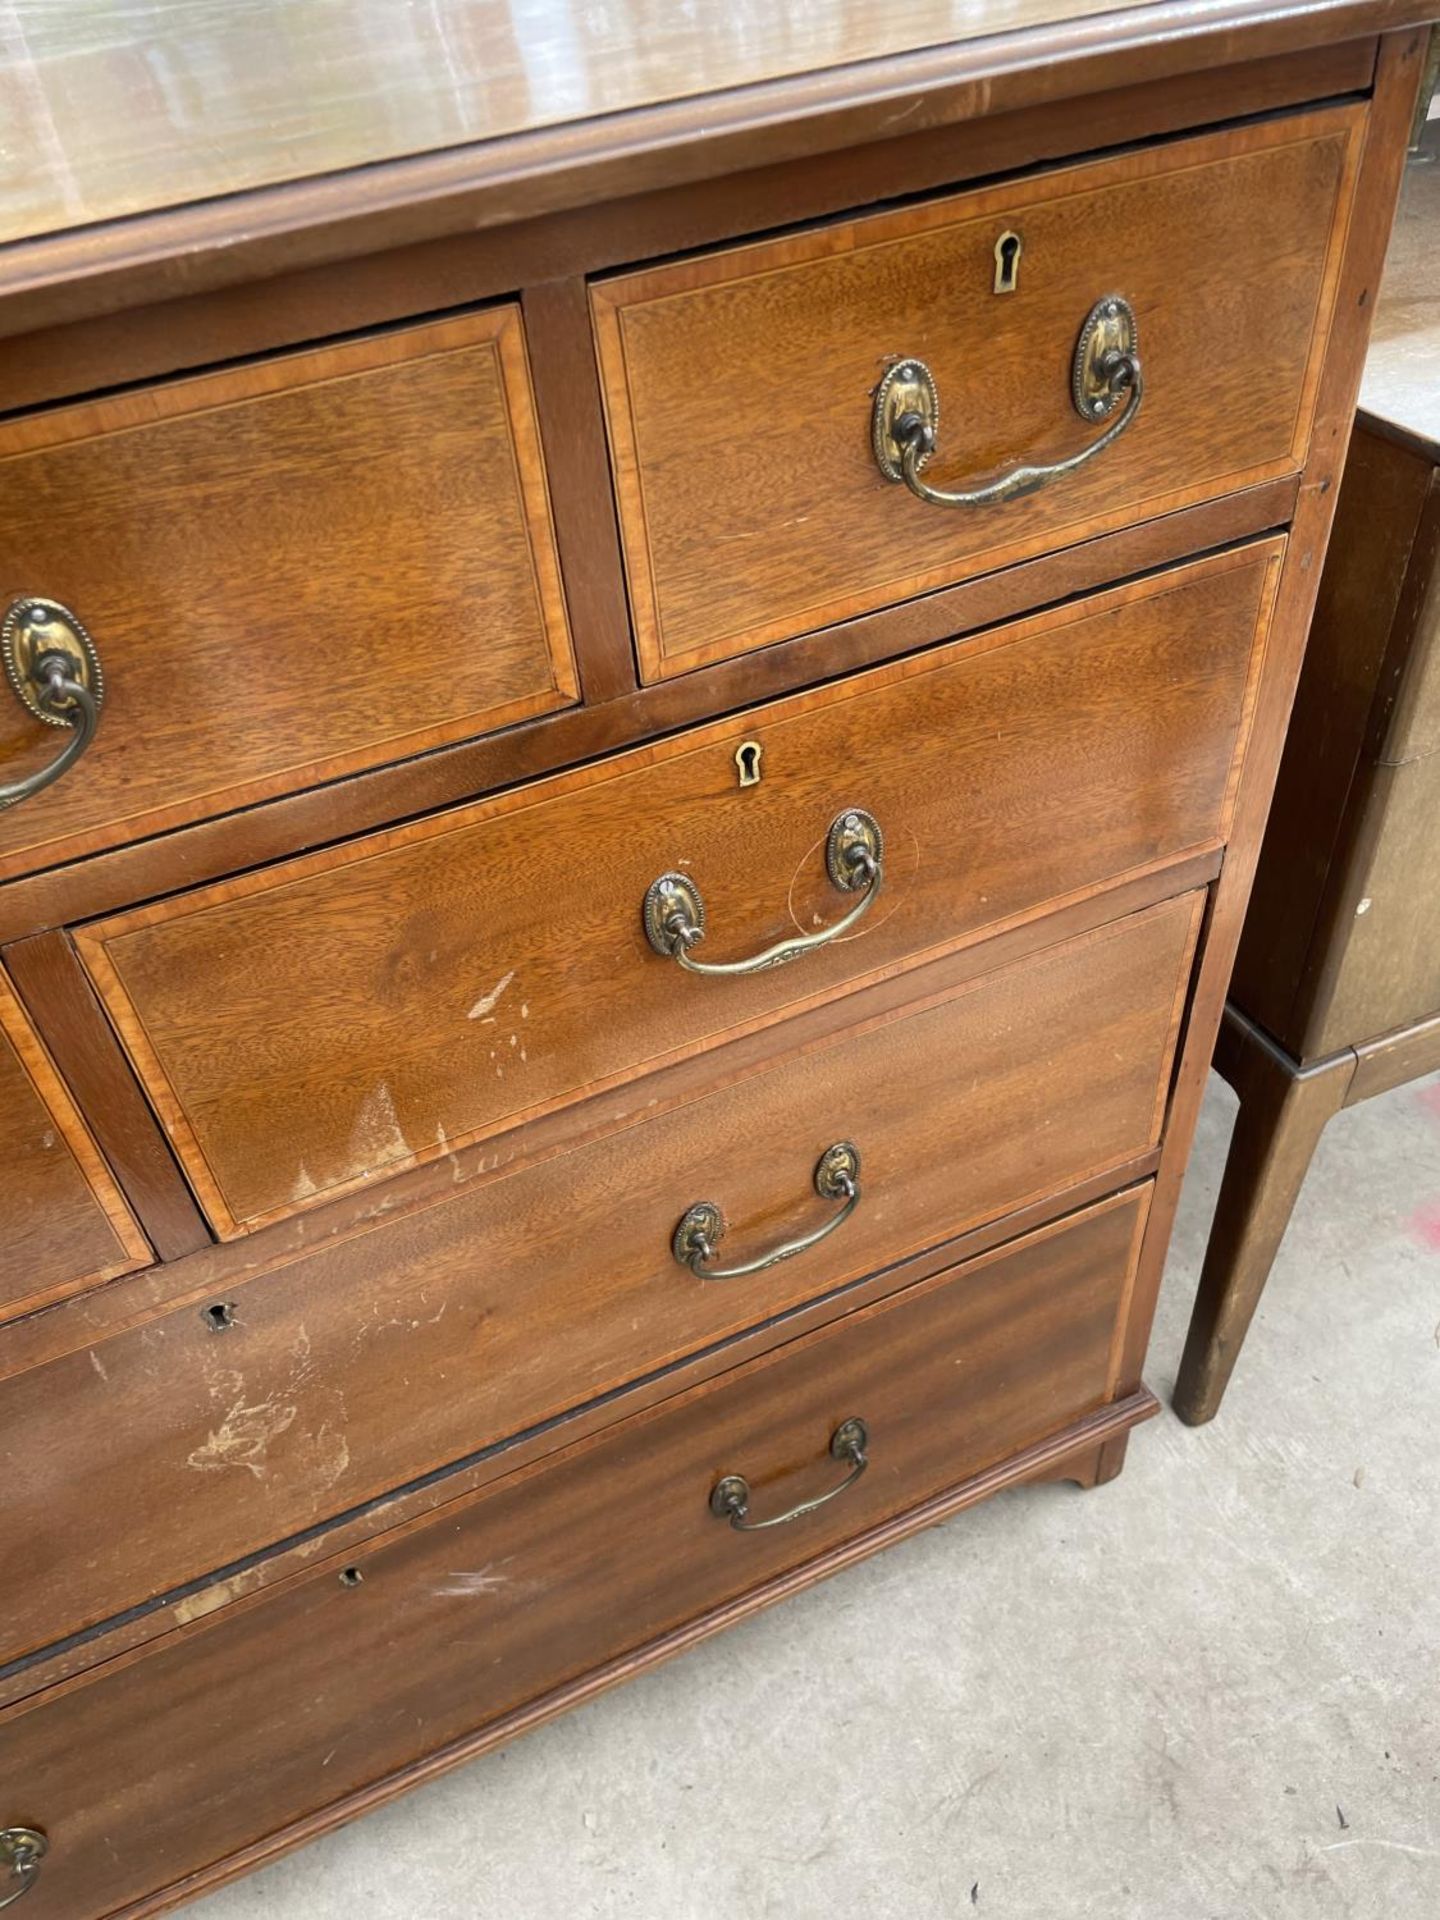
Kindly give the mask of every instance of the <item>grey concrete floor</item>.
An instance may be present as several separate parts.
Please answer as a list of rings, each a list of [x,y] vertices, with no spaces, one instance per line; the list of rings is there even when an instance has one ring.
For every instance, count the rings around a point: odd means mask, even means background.
[[[1223,1412],[1210,1428],[1190,1432],[1167,1413],[1135,1434],[1123,1476],[1094,1493],[1060,1486],[1013,1491],[901,1546],[191,1908],[210,1920],[835,1920],[1089,1920],[1436,1920],[1440,1897],[1440,1078],[1342,1115],[1328,1131]],[[1230,1092],[1212,1081],[1165,1287],[1148,1376],[1162,1399],[1169,1394],[1233,1112]]]

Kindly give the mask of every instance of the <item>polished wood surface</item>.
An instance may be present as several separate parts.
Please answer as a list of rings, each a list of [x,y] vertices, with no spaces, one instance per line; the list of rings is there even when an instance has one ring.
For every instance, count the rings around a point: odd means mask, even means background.
[[[263,1274],[242,1273],[220,1299],[235,1323],[218,1333],[195,1305],[22,1375],[0,1387],[0,1473],[10,1491],[13,1551],[0,1545],[0,1582],[13,1596],[0,1637],[0,1663],[183,1584],[786,1310],[1044,1196],[1122,1167],[1157,1142],[1203,898],[1192,894],[954,988],[943,960],[917,976],[909,1005],[876,1017],[865,994],[831,1044],[781,1055],[769,1070],[569,1154],[550,1157],[351,1243]],[[861,1203],[852,1218],[814,1250],[745,1280],[701,1282],[672,1258],[669,1238],[687,1205],[710,1198],[728,1223],[715,1264],[744,1261],[822,1225],[836,1206],[815,1196],[812,1170],[826,1146],[850,1137],[861,1151]],[[396,1380],[424,1381],[395,1422]]]
[[[90,629],[104,664],[107,698],[95,744],[61,782],[0,816],[0,877],[552,710],[577,695],[519,317],[510,307],[32,416],[0,429],[0,603],[33,592],[68,603]],[[0,767],[14,780],[54,755],[54,736],[8,697],[0,701]]]
[[[1139,1381],[1160,1275],[1327,538],[1424,45],[1397,0],[1257,8],[1251,0],[1171,0],[620,111],[0,246],[0,331],[17,340],[11,431],[30,432],[107,392],[338,338],[371,347],[395,325],[500,301],[521,315],[574,634],[576,705],[99,851],[0,885],[0,933],[37,1027],[85,1104],[143,1084],[208,1207],[238,1230],[0,1329],[0,1373],[40,1422],[37,1372],[67,1383],[48,1403],[48,1445],[71,1397],[94,1418],[110,1353],[137,1410],[108,1429],[192,1455],[274,1414],[251,1466],[185,1467],[197,1541],[153,1503],[155,1551],[126,1536],[83,1578],[58,1574],[51,1620],[96,1622],[0,1670],[0,1820],[34,1820],[55,1845],[37,1897],[78,1920],[139,1920],[518,1732],[821,1575],[1007,1485],[1052,1476],[1103,1485],[1152,1402]],[[919,569],[884,604],[640,685],[610,488],[588,290],[600,279],[915,210],[938,194],[1053,190],[1035,167],[1170,166],[1181,147],[1265,144],[1281,128],[1344,160],[1314,348],[1293,400],[1289,463],[1246,485],[1243,466],[1164,514],[1101,499],[1060,545],[937,586]],[[887,1048],[884,1093],[842,1086],[925,1151],[927,1126],[973,1145],[950,1180],[909,1168],[847,1222],[872,1250],[831,1243],[757,1283],[775,1312],[716,1295],[713,1321],[677,1317],[638,1376],[656,1273],[628,1332],[601,1296],[635,1296],[635,1229],[708,1115],[727,1114],[705,1162],[737,1249],[817,1214],[819,1200],[781,1176],[805,1145],[771,1091]],[[805,969],[739,983],[730,1012],[642,945],[637,899],[653,872],[688,859],[710,902],[709,956],[729,957],[834,910],[816,851],[832,812],[878,795],[895,833],[875,927]],[[688,1466],[750,1474],[761,1513],[832,1484],[824,1448],[843,1388],[860,1385],[903,1450],[794,1532],[742,1538],[687,1502]],[[1147,1132],[1105,1170],[1075,1151],[1136,1072],[1127,1041],[1087,1031],[1098,1008],[1158,1024],[1163,979],[1180,1040],[1167,1085],[1152,1051]],[[1079,984],[1046,1029],[1037,991],[993,999],[1069,952],[1075,967],[1188,913],[1206,889],[1193,966],[1135,967],[1129,992]],[[1231,308],[1255,312],[1257,274],[1226,276],[1269,204],[1244,206],[1185,309],[1210,369],[1268,353],[1265,306],[1237,348]],[[480,1240],[548,1246],[515,1298],[456,1343],[456,1306],[402,1312],[444,1263],[452,1299],[485,1302]],[[464,1387],[438,1408],[421,1377],[503,1336],[507,1359],[474,1379],[478,1418],[502,1437],[409,1482],[406,1426],[440,1459],[468,1419]],[[590,1316],[557,1318],[561,1293],[587,1283],[564,1235],[572,1190],[605,1257]],[[1234,383],[1189,464],[1240,444],[1264,402]],[[1350,1086],[1429,1056],[1424,1024],[1378,1041]],[[481,1640],[434,1607],[456,1572],[480,1575]],[[900,1044],[951,1020],[974,1085],[935,1078],[941,1049]],[[471,1033],[509,1007],[526,1085]],[[1109,1257],[1036,1255],[1122,1214]],[[736,790],[733,747],[767,727],[763,785]],[[116,1573],[151,1599],[110,1617],[84,1587]],[[648,1140],[656,1179],[620,1216],[606,1209]],[[77,1515],[97,1456],[75,1445],[58,1496]],[[309,1596],[382,1605],[356,1640]],[[949,399],[938,477],[958,479],[964,406]],[[1308,229],[1263,263],[1282,288],[1314,250]],[[201,1341],[255,1360],[205,1383]],[[1185,263],[1185,207],[1148,244]],[[655,1488],[661,1524],[649,1535],[626,1497]],[[523,1037],[541,1006],[555,1015],[539,1059]],[[346,1327],[337,1301],[401,1306]],[[316,1387],[355,1397],[328,1426]],[[749,449],[768,486],[775,433]],[[523,1404],[558,1412],[506,1435]],[[1056,1058],[1045,1112],[1025,1101]]]
[[[18,409],[124,381],[150,378],[366,326],[376,326],[676,253],[1006,172],[1326,99],[1368,94],[1378,45],[1367,21],[1339,41],[1316,41],[1263,57],[1222,33],[1191,40],[1183,51],[1158,45],[1067,72],[1065,89],[1041,68],[1012,72],[983,108],[973,87],[931,84],[896,129],[893,107],[898,76],[890,77],[891,123],[849,144],[826,113],[749,123],[728,155],[712,111],[695,117],[689,155],[643,147],[623,156],[634,175],[619,198],[605,202],[591,177],[577,206],[555,204],[523,218],[513,172],[496,222],[496,198],[463,170],[446,188],[354,208],[374,174],[269,193],[264,216],[236,233],[234,201],[0,251],[0,336],[6,339],[3,394]],[[840,113],[853,129],[885,118],[879,91],[864,114]],[[197,225],[187,236],[183,280],[166,246]],[[306,204],[280,219],[274,201],[297,196]],[[317,194],[339,219],[327,237]],[[36,252],[60,253],[48,272],[37,267]]]
[[[1004,58],[1006,40],[1022,39],[1027,66],[1046,53],[1125,50],[1140,42],[1304,16],[1309,6],[1241,3],[1131,6],[1110,10],[1099,0],[910,0],[810,7],[801,23],[757,0],[740,0],[718,12],[631,0],[619,7],[540,12],[503,0],[440,0],[439,6],[373,9],[357,1],[296,11],[269,0],[162,0],[92,13],[20,0],[7,13],[0,105],[15,157],[0,238],[11,241],[269,185],[616,116],[621,122],[682,101],[830,72],[829,94],[864,100],[899,55],[928,54],[934,79],[938,53],[990,41],[992,64]],[[1117,17],[1069,37],[1055,30],[1112,11]],[[793,111],[811,104],[798,86]],[[607,150],[602,128],[593,158]]]
[[[333,1560],[277,1592],[200,1621],[149,1656],[11,1713],[0,1732],[0,1795],[49,1834],[44,1895],[67,1920],[90,1920],[438,1751],[493,1719],[873,1529],[999,1461],[1060,1433],[1112,1397],[1119,1327],[1146,1211],[1144,1193],[1121,1195],[1071,1222],[892,1297],[709,1387],[669,1402],[354,1557],[359,1584],[344,1584]],[[844,1472],[826,1451],[836,1425],[857,1414],[869,1423],[873,1466],[844,1496],[792,1526],[742,1536],[709,1512],[709,1492],[722,1473],[745,1474],[760,1518],[827,1490]],[[276,1679],[283,1674],[285,1713],[276,1716]]]
[[[199,1308],[225,1295],[237,1281],[371,1232],[378,1221],[396,1219],[551,1154],[569,1152],[634,1120],[632,1089],[623,1083],[593,1097],[558,1109],[498,1139],[482,1140],[331,1201],[320,1214],[299,1212],[233,1240],[213,1241],[199,1252],[94,1289],[69,1302],[63,1315],[34,1316],[10,1326],[0,1342],[0,1380],[187,1305]],[[1223,865],[1222,848],[1168,862],[945,956],[943,978],[956,986],[1168,900],[1213,884]],[[646,1075],[646,1112],[655,1117],[678,1110],[696,1098],[768,1070],[775,1057],[829,1042],[848,1028],[855,994],[827,997],[787,1017],[782,1034],[770,1026],[753,1027],[714,1050],[683,1058]],[[857,990],[870,1017],[903,1009],[910,1001],[911,973],[901,971]],[[1027,1224],[1041,1224],[1063,1208],[1058,1194]],[[1140,1180],[1153,1169],[1137,1161],[1125,1177]],[[1080,1193],[1076,1205],[1096,1195]]]
[[[0,886],[0,943],[9,943],[267,863],[558,770],[706,719],[1006,621],[1029,611],[1283,527],[1294,508],[1299,482],[1292,477],[1077,545],[825,630],[590,706],[574,707],[493,736],[452,746],[68,865],[35,873]]]
[[[719,12],[632,0],[617,8],[534,9],[506,0],[441,0],[437,6],[372,8],[357,1],[298,11],[269,0],[148,0],[117,13],[80,11],[23,0],[9,10],[0,107],[19,166],[7,190],[0,242],[254,187],[664,103],[686,97],[1103,12],[1103,0],[900,0],[900,4],[824,5],[795,20],[758,0],[737,0]]]
[[[222,1237],[445,1152],[884,970],[892,970],[1175,854],[1224,839],[1280,547],[1266,542],[1074,606],[387,836],[102,922],[77,934],[77,945],[195,1188]],[[886,893],[855,934],[790,966],[738,980],[697,980],[647,946],[640,905],[653,878],[679,867],[701,884],[710,918],[703,956],[733,958],[832,920],[850,901],[827,883],[822,848],[831,821],[847,806],[867,806],[888,836]],[[761,784],[739,790],[734,751],[747,738],[763,747]]]
[[[151,1253],[86,1127],[4,975],[0,973],[0,1321],[149,1263]]]
[[[93,988],[66,935],[55,931],[9,946],[0,957],[21,1002],[43,1036],[46,1049],[67,1084],[144,1235],[161,1261],[170,1263],[214,1242],[148,1103],[109,1026]]]
[[[1364,115],[1346,107],[1170,145],[605,281],[592,291],[637,638],[645,678],[661,678],[1146,517],[1288,473],[1302,465]],[[936,486],[975,486],[1015,463],[1069,459],[1097,436],[1070,401],[1070,355],[1091,306],[1109,291],[1124,294],[1136,312],[1147,396],[1134,426],[1090,466],[1020,500],[961,512],[923,504],[879,474],[870,451],[870,396],[887,365],[908,354],[928,362],[940,391],[940,439],[925,476]],[[1014,295],[993,293],[997,236],[1014,228],[1025,243]],[[1227,347],[1217,337],[1213,300],[1222,283]]]

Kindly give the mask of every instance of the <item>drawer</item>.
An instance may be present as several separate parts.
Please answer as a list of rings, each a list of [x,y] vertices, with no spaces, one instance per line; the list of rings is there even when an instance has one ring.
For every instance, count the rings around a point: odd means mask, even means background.
[[[0,974],[0,1242],[0,1321],[148,1264],[153,1255],[16,997]]]
[[[92,1920],[403,1770],[586,1672],[752,1591],[1059,1430],[1115,1393],[1118,1343],[1147,1197],[1132,1191],[992,1255],[918,1285],[489,1487],[356,1555],[348,1584],[333,1563],[198,1622],[131,1663],[117,1662],[0,1720],[0,1821],[42,1829],[51,1848],[30,1896],[29,1920]],[[856,1417],[866,1422],[868,1470],[838,1497],[790,1525],[741,1534],[711,1511],[712,1490],[725,1475],[748,1480],[753,1518],[768,1518],[833,1489],[852,1469],[829,1455],[835,1430]]]
[[[518,307],[508,306],[41,414],[0,428],[0,615],[23,595],[61,602],[93,640],[103,673],[104,701],[94,743],[58,782],[0,815],[0,878],[510,724],[574,701],[577,691]],[[58,741],[0,682],[0,782],[17,781],[53,759]]]
[[[1305,456],[1365,110],[1344,107],[1262,122],[626,274],[593,287],[593,315],[640,660],[647,681],[689,670],[1110,530],[1298,470]],[[1116,294],[1133,308],[1144,382],[1143,407],[1103,451],[1036,491],[957,510],[923,502],[881,474],[870,446],[873,397],[888,368],[919,359],[932,375],[941,412],[934,452],[920,477],[940,489],[974,490],[1014,467],[1072,461],[1106,430],[1077,413],[1071,366],[1091,308]],[[1009,234],[1020,244],[1014,291],[996,294],[997,254]]]
[[[142,1602],[800,1304],[1023,1205],[1124,1166],[1157,1144],[1203,895],[1192,893],[956,986],[954,961],[923,970],[907,1005],[875,1014],[876,993],[854,997],[855,1025],[676,1109],[496,1179],[341,1245],[234,1284],[221,1301],[186,1305],[0,1385],[0,1458],[15,1554],[0,1661]],[[674,1257],[672,1235],[691,1204],[710,1201],[725,1220],[707,1268],[744,1264],[828,1227],[805,1252],[750,1276],[704,1282]],[[858,1205],[817,1194],[814,1176],[828,1148],[847,1141],[858,1151]],[[405,1382],[425,1382],[397,1423],[394,1403]],[[223,1303],[234,1323],[217,1334],[206,1313]]]
[[[113,917],[78,931],[76,944],[210,1218],[223,1238],[498,1131],[847,987],[1225,837],[1281,541],[1234,552],[400,829]],[[667,871],[692,877],[709,918],[698,958],[728,962],[800,934],[838,930],[873,890],[838,891],[826,873],[830,824],[857,806],[872,813],[885,835],[882,890],[852,931],[783,968],[701,979],[649,945],[641,913],[648,889]],[[736,757],[748,740],[759,755],[759,784],[739,786]]]

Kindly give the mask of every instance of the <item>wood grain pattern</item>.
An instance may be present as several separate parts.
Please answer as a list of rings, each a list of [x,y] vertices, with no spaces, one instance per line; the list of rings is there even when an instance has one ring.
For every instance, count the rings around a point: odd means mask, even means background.
[[[1295,470],[1303,463],[1364,116],[1350,106],[1253,125],[603,281],[591,292],[643,678],[658,679],[1152,515]],[[1086,313],[1106,291],[1121,291],[1135,306],[1146,373],[1146,404],[1134,427],[1095,464],[1022,500],[965,513],[928,507],[879,475],[869,449],[870,395],[887,365],[908,352],[928,361],[940,389],[942,432],[929,477],[940,485],[972,485],[1017,462],[1069,458],[1095,437],[1070,404],[1069,359]],[[992,292],[995,238],[1008,227],[1024,233],[1018,292],[998,301]],[[1233,349],[1216,347],[1217,312]]]
[[[1293,510],[1298,482],[1293,478],[1254,488],[1075,546],[891,608],[591,707],[574,707],[480,740],[462,743],[68,865],[11,881],[0,889],[0,942],[11,942],[287,857],[568,767],[673,730],[969,633],[1142,572],[1159,570],[1193,555],[1281,529]]]
[[[207,1227],[67,937],[57,931],[0,949],[0,958],[37,1033],[73,1095],[142,1232],[161,1261],[174,1261],[214,1243]]]
[[[104,663],[108,698],[95,744],[71,774],[41,795],[0,816],[0,878],[551,710],[577,696],[518,310],[506,307],[24,418],[0,427],[0,602],[36,592],[67,602],[91,630]],[[15,778],[54,754],[53,739],[13,699],[0,703],[0,764]]]
[[[1102,1406],[1118,1307],[1144,1219],[1144,1194],[1123,1196],[1004,1252],[938,1277],[633,1420],[357,1555],[360,1585],[341,1585],[334,1564],[199,1622],[146,1657],[98,1673],[5,1716],[0,1794],[50,1835],[46,1893],[68,1920],[92,1920],[422,1759],[558,1687],[851,1542],[999,1462],[1059,1435]],[[833,1483],[837,1470],[825,1451],[835,1425],[855,1413],[871,1422],[873,1467],[845,1496],[793,1527],[741,1537],[708,1512],[709,1491],[722,1472],[744,1472],[760,1512],[774,1512]],[[288,1679],[282,1737],[270,1685],[255,1682],[281,1665]]]
[[[102,922],[77,933],[77,946],[205,1208],[222,1237],[496,1132],[883,971],[893,970],[1172,856],[1224,840],[1279,543],[1212,558],[1006,629],[418,825]],[[852,805],[869,806],[891,838],[886,896],[854,935],[794,966],[734,981],[695,980],[647,947],[639,909],[655,876],[688,862],[711,912],[707,954],[738,955],[836,916],[821,852],[831,819]],[[765,779],[739,791],[733,749],[750,737],[763,743]]]
[[[897,126],[964,135],[975,121],[1031,110],[1053,111],[1122,90],[1190,80],[1208,101],[1185,125],[1225,117],[1224,69],[1351,41],[1372,50],[1376,33],[1424,21],[1424,0],[1203,0],[1156,0],[1141,13],[1119,8],[1090,20],[932,48],[846,70],[754,87],[466,148],[33,240],[0,251],[0,323],[18,331],[317,265],[443,235],[467,234],[679,185],[690,187],[747,169],[832,155],[894,138]],[[1058,150],[1083,151],[1084,141],[1071,134]]]
[[[0,973],[0,1204],[0,1321],[148,1264],[153,1256],[7,979]]]
[[[319,1250],[340,1245],[413,1211],[503,1178],[540,1159],[584,1146],[634,1119],[631,1089],[624,1084],[546,1115],[497,1139],[483,1140],[331,1201],[320,1214],[300,1213],[93,1291],[67,1303],[64,1312],[33,1317],[8,1327],[0,1344],[0,1381],[186,1305],[200,1308],[246,1278]],[[896,1012],[911,998],[911,974],[901,971],[787,1017],[782,1030],[755,1026],[717,1048],[679,1060],[646,1076],[646,1114],[657,1119],[710,1092],[738,1085],[786,1057],[823,1045],[852,1024]],[[1224,863],[1220,849],[1172,861],[930,962],[926,978],[953,988],[1157,904],[1212,884]],[[1051,1204],[1023,1222],[1025,1230],[1064,1211],[1063,1197],[1051,1196]],[[1127,1180],[1143,1179],[1151,1170],[1144,1154],[1124,1172]],[[1099,1196],[1078,1191],[1074,1206]]]
[[[304,264],[304,252],[324,242],[312,224],[301,237],[268,223],[231,245],[222,264],[200,244],[189,247],[184,285],[174,284],[173,262],[138,248],[119,281],[89,253],[83,279],[47,283],[43,271],[0,301],[0,336],[6,340],[0,403],[16,411],[124,382],[145,380],[487,299],[654,259],[985,177],[1312,102],[1369,92],[1377,42],[1364,35],[1266,57],[1235,59],[1241,49],[1198,38],[1188,44],[1189,65],[1156,46],[1126,85],[1118,62],[1094,76],[1099,89],[1075,97],[1051,87],[1041,105],[1005,112],[992,100],[983,119],[953,120],[934,84],[906,112],[902,130],[838,149],[812,143],[824,130],[791,122],[788,137],[805,151],[776,162],[777,140],[746,142],[739,173],[723,166],[713,124],[686,170],[656,168],[648,190],[535,217],[476,224],[474,191],[411,200],[391,210],[360,252],[366,218],[347,222],[346,257],[320,266]],[[265,261],[258,278],[236,278],[236,255]],[[42,324],[59,306],[70,324]],[[203,217],[198,209],[164,218],[184,222]],[[136,306],[143,282],[151,304]]]
[[[0,1581],[12,1595],[0,1641],[0,1663],[136,1605],[697,1351],[1016,1208],[1125,1164],[1157,1142],[1203,897],[1192,894],[954,989],[938,985],[946,963],[915,976],[912,1004],[781,1060],[768,1072],[395,1223],[266,1275],[242,1275],[224,1297],[236,1323],[218,1335],[191,1306],[0,1387],[0,1472],[9,1490],[13,1552],[0,1544]],[[670,1234],[688,1204],[712,1198],[729,1223],[719,1260],[746,1259],[820,1225],[835,1208],[813,1193],[812,1168],[828,1144],[851,1137],[860,1149],[862,1204],[844,1227],[808,1254],[742,1281],[701,1283],[671,1258]],[[392,1416],[400,1380],[424,1381],[399,1425]]]

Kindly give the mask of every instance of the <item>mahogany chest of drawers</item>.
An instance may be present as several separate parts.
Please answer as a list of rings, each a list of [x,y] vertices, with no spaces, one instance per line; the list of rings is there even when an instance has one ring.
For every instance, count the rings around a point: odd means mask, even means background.
[[[590,20],[585,112],[525,88],[500,13],[455,4],[474,32],[468,85],[420,42],[363,137],[323,113],[327,25],[264,101],[239,16],[212,42],[175,13],[165,47],[236,137],[133,93],[111,125],[115,70],[83,43],[0,75],[0,99],[49,126],[0,248],[0,1583],[0,1897],[57,1920],[157,1913],[812,1581],[1018,1480],[1109,1481],[1153,1402],[1141,1370],[1165,1248],[1305,640],[1425,43],[1423,4],[999,12],[962,40],[942,7],[818,19],[815,59],[674,22],[644,73]]]

